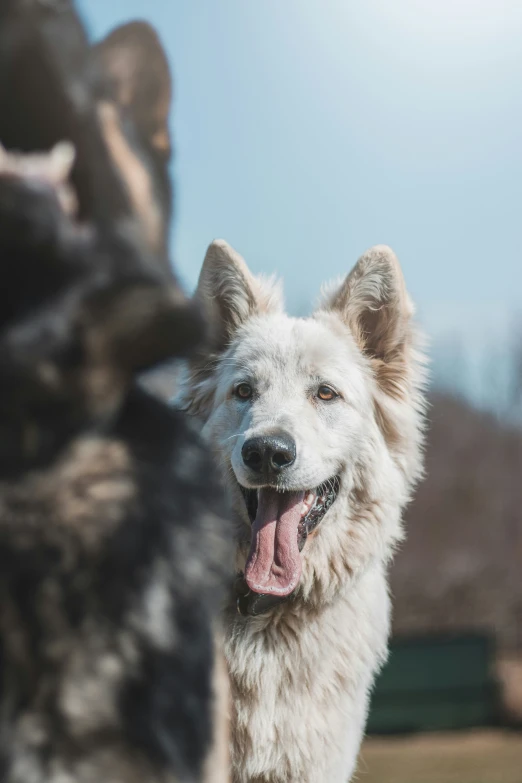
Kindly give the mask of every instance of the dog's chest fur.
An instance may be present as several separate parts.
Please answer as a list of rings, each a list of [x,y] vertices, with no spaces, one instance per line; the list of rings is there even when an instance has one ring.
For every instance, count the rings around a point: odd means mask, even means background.
[[[360,580],[338,595],[331,604],[316,611],[303,604],[288,604],[263,617],[240,618],[230,613],[226,650],[232,685],[234,734],[233,761],[235,783],[345,783],[352,774],[367,713],[368,693],[376,671],[386,656],[386,644],[389,627],[389,606],[384,569],[380,563],[365,573]]]

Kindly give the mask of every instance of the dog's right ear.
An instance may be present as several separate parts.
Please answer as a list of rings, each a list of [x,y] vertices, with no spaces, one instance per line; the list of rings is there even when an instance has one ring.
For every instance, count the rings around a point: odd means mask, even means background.
[[[186,368],[175,403],[190,413],[206,415],[214,392],[212,375],[220,356],[233,339],[238,329],[252,317],[265,313],[282,310],[282,299],[279,286],[274,283],[252,275],[241,255],[223,240],[214,240],[208,248],[201,271],[194,300],[201,308],[209,325],[207,342],[191,357]]]
[[[196,299],[201,305],[211,325],[213,351],[221,351],[227,346],[240,326],[253,316],[276,308],[278,292],[252,275],[241,255],[224,240],[215,240],[210,245],[206,254],[200,275],[196,292]]]

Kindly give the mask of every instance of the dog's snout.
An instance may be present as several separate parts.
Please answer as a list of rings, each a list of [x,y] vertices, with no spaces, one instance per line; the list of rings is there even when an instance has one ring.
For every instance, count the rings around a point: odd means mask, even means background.
[[[296,446],[294,440],[286,433],[279,433],[251,438],[244,443],[242,450],[243,461],[248,468],[258,473],[276,473],[292,465],[296,458]]]

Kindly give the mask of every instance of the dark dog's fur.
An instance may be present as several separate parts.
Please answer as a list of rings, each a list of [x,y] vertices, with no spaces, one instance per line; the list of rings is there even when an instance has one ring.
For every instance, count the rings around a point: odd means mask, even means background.
[[[201,780],[213,743],[214,621],[228,568],[221,493],[205,451],[184,418],[138,388],[135,373],[191,348],[202,333],[198,313],[184,298],[168,270],[165,251],[169,210],[167,113],[171,88],[164,56],[150,27],[134,24],[120,29],[91,52],[70,2],[4,2],[0,10],[0,142],[27,151],[46,149],[65,136],[73,141],[78,155],[72,177],[78,200],[78,215],[65,214],[55,188],[44,178],[0,167],[0,667],[0,779],[6,783],[146,783]],[[226,770],[215,769],[215,781],[225,780]],[[152,67],[153,85],[144,74]]]

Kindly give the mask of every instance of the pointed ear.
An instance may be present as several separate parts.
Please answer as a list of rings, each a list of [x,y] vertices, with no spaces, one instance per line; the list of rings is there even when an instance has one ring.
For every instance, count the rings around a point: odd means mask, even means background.
[[[171,99],[171,79],[167,57],[156,33],[150,25],[144,22],[135,21],[121,26],[112,31],[106,38],[94,47],[94,55],[103,72],[108,84],[109,93],[121,109],[127,111],[140,135],[157,153],[168,157],[170,153],[170,141],[168,127],[168,117]]]
[[[270,281],[253,276],[242,257],[223,240],[215,240],[208,248],[201,271],[194,300],[206,317],[208,340],[189,360],[181,380],[176,402],[189,413],[205,416],[209,412],[215,389],[212,377],[221,353],[225,350],[239,328],[252,316],[282,310],[282,299],[279,286]]]
[[[252,275],[241,255],[223,240],[214,240],[208,248],[201,271],[196,292],[196,298],[201,304],[211,324],[214,342],[213,348],[219,350],[224,349],[239,327],[249,318],[259,313],[266,312],[276,307],[277,292],[266,287]]]
[[[171,82],[168,61],[155,31],[145,22],[132,22],[116,29],[93,48],[93,65],[97,90],[97,109],[103,135],[113,163],[125,187],[134,213],[146,242],[155,255],[166,256],[171,209],[171,189],[168,167],[170,144],[168,122],[171,94]]]
[[[358,260],[357,264],[337,290],[330,294],[322,308],[336,313],[350,329],[362,351],[371,359],[375,361],[378,369],[378,379],[390,393],[400,380],[391,369],[399,370],[403,363],[405,353],[411,342],[412,336],[411,317],[413,313],[413,306],[406,290],[404,279],[398,260],[393,251],[388,246],[375,246],[369,250]]]

